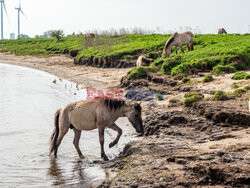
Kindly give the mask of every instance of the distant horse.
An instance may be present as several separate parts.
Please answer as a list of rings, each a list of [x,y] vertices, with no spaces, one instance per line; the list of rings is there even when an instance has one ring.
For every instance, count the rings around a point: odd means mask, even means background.
[[[218,30],[218,34],[227,34],[226,30],[223,28],[219,28]]]
[[[88,42],[93,40],[95,38],[95,34],[93,33],[86,33],[85,36],[85,41],[89,41]]]
[[[189,51],[193,50],[193,40],[194,36],[192,32],[188,31],[185,32],[180,34],[176,32],[172,37],[170,37],[166,43],[164,48],[163,51],[165,53],[165,57],[169,57],[171,53],[171,49],[174,45],[175,46],[176,52],[177,55],[178,53],[178,48],[177,50],[178,45],[180,47],[182,52],[184,53],[184,51],[182,47],[183,45],[187,45]]]
[[[141,66],[149,66],[150,64],[150,63],[154,62],[154,59],[147,58],[143,56],[139,56],[137,60],[136,66],[138,67]]]
[[[107,99],[103,100],[99,98],[95,100],[90,100],[82,101],[71,103],[67,105],[63,108],[56,111],[54,118],[55,128],[51,137],[50,146],[50,155],[53,151],[56,157],[58,148],[63,138],[66,134],[68,132],[69,128],[73,129],[75,136],[73,142],[74,145],[80,158],[84,158],[81,151],[79,147],[79,140],[81,136],[81,130],[92,130],[97,128],[99,133],[99,140],[101,147],[101,156],[105,161],[109,160],[104,151],[104,132],[105,128],[109,128],[113,130],[119,132],[115,140],[109,144],[110,148],[117,144],[122,133],[122,129],[119,128],[114,122],[120,117],[127,117],[130,122],[135,129],[137,133],[143,134],[144,130],[141,115],[141,108],[140,104],[136,103],[134,104],[126,102],[122,100],[115,100]]]

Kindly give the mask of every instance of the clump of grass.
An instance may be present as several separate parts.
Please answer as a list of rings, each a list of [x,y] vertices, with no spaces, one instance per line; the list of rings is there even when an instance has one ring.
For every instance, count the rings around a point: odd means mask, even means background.
[[[51,82],[55,84],[57,83],[57,80],[55,79]]]
[[[155,96],[159,101],[163,100],[163,95],[161,94],[156,94]]]
[[[210,82],[214,80],[212,76],[211,75],[207,75],[203,78],[202,82],[205,83]]]
[[[234,95],[237,96],[241,96],[248,91],[246,90],[248,89],[242,88],[238,88],[240,89],[235,89],[233,92]]]
[[[185,84],[189,82],[190,82],[190,78],[184,77],[182,80],[183,83]]]
[[[129,60],[133,60],[134,58],[134,56],[130,55],[124,55],[124,57],[123,55],[121,59]]]
[[[148,72],[152,69],[149,67],[137,67],[131,70],[127,73],[127,78],[128,80],[133,79],[138,79],[147,77],[147,72]]]
[[[213,99],[218,100],[216,101],[221,101],[228,100],[228,96],[227,96],[226,92],[219,90],[217,91],[216,91],[213,97]]]
[[[236,70],[233,66],[229,65],[216,65],[213,69],[213,71],[212,72],[216,74],[220,74],[231,73],[236,72]]]
[[[145,57],[153,59],[157,59],[159,56],[160,55],[156,52],[151,52]]]
[[[244,87],[244,89],[249,90],[250,90],[250,85],[248,85]]]
[[[169,100],[169,103],[177,103],[181,101],[177,98],[173,98]]]
[[[195,92],[190,92],[185,95],[185,100],[183,102],[184,105],[187,106],[191,106],[194,102],[202,100],[204,97],[202,94]]]
[[[248,74],[244,72],[240,71],[242,72],[237,72],[233,75],[232,79],[237,80],[246,79],[244,80],[250,79],[250,74]]]
[[[238,83],[233,83],[231,87],[234,88],[239,88],[240,87]]]

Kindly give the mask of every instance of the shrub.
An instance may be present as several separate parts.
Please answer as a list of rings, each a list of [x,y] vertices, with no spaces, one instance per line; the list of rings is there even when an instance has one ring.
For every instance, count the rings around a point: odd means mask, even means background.
[[[163,100],[163,95],[161,94],[156,94],[155,96],[159,101]]]
[[[236,70],[233,66],[229,65],[219,65],[221,64],[217,65],[214,67],[212,72],[216,74],[220,74],[231,73],[235,72]]]
[[[238,88],[240,89],[235,89],[233,92],[234,95],[236,96],[240,96],[244,93],[247,92],[247,89],[243,88]]]
[[[197,101],[195,97],[196,96],[191,96],[193,97],[189,97],[184,100],[183,103],[185,106],[190,106],[195,102]]]
[[[226,92],[219,90],[217,91],[216,91],[213,97],[215,100],[219,101],[223,101],[228,99],[228,97],[226,93]]]
[[[207,75],[203,78],[202,82],[207,83],[205,82],[210,82],[214,80],[212,76],[211,75]]]
[[[250,79],[250,74],[248,74],[244,72],[236,72],[232,78],[232,79],[237,80],[246,79]]]
[[[159,54],[156,52],[151,52],[145,57],[149,58],[156,59],[159,57]]]
[[[190,78],[184,77],[182,80],[183,84],[184,83],[190,82]]]

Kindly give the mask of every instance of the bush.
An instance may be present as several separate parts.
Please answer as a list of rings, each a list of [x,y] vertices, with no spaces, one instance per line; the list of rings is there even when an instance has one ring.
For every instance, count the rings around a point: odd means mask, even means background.
[[[159,57],[159,54],[156,52],[151,52],[145,57],[149,58],[156,59]]]
[[[203,78],[202,82],[206,83],[209,82],[213,81],[214,80],[212,76],[211,75],[207,75]]]
[[[246,79],[250,79],[250,74],[248,74],[244,72],[236,72],[232,78],[232,79],[237,80]]]
[[[182,80],[183,84],[184,83],[190,82],[190,78],[184,77]]]
[[[229,65],[219,65],[221,64],[217,65],[214,67],[212,72],[216,74],[219,74],[232,73],[236,72],[236,70],[233,66]]]
[[[228,96],[227,96],[226,92],[219,90],[217,91],[216,91],[213,98],[218,101],[221,101],[228,100]]]
[[[159,101],[163,100],[163,95],[161,94],[156,94],[155,96]]]
[[[235,89],[233,92],[234,95],[236,96],[240,96],[246,92],[247,92],[247,89],[243,88],[238,88],[240,89]]]

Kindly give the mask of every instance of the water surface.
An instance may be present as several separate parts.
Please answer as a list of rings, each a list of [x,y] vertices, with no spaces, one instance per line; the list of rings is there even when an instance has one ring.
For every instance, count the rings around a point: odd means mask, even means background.
[[[83,131],[80,144],[83,154],[88,156],[86,160],[80,160],[73,145],[73,131],[70,130],[63,140],[58,152],[58,159],[48,156],[49,142],[50,136],[54,128],[53,121],[54,112],[68,103],[79,100],[84,100],[86,97],[86,90],[82,89],[77,85],[68,81],[61,80],[50,74],[33,69],[10,65],[0,64],[0,141],[0,187],[52,187],[56,186],[61,187],[79,187],[89,187],[93,182],[105,179],[108,173],[97,164],[92,163],[93,160],[99,159],[100,153],[100,149],[97,130],[89,131]],[[122,149],[125,144],[131,140],[134,131],[127,125],[127,121],[120,119],[117,124],[123,129],[123,134],[118,145],[111,149],[107,149],[111,139],[115,139],[116,133],[111,130],[105,131],[105,143],[106,153],[109,158],[114,158]]]

